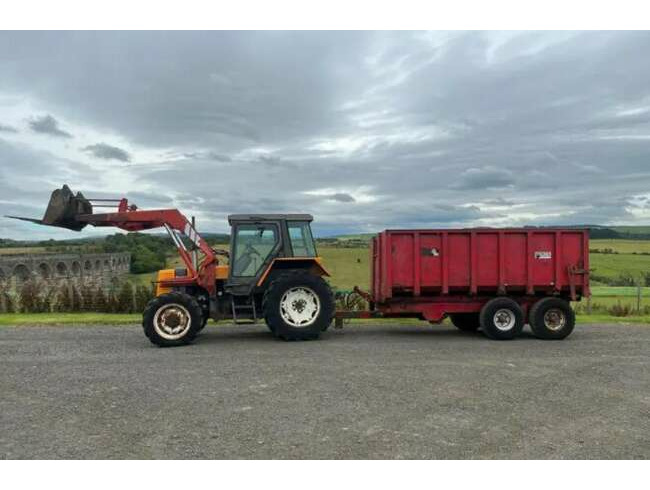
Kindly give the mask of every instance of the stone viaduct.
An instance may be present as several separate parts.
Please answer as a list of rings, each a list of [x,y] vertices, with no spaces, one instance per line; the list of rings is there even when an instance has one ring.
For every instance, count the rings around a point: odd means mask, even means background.
[[[67,253],[65,254],[18,254],[0,255],[0,284],[9,285],[19,285],[28,280],[35,278],[49,281],[61,279],[84,279],[105,280],[128,273],[130,266],[130,253],[95,253],[83,254]]]

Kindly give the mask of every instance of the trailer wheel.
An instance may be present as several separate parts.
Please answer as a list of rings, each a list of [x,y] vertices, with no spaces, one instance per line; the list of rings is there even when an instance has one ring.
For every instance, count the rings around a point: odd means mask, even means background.
[[[181,292],[171,292],[152,299],[148,304],[143,314],[143,325],[144,333],[151,342],[160,346],[176,346],[190,343],[202,327],[203,318],[201,308],[193,297]]]
[[[476,331],[480,326],[480,322],[479,313],[455,313],[449,315],[451,321],[453,325],[462,331]]]
[[[514,338],[521,333],[524,325],[524,316],[521,307],[513,299],[502,297],[491,299],[486,303],[481,310],[480,315],[480,325],[484,334],[488,337],[494,340],[509,340]]]
[[[561,298],[552,297],[548,297],[540,300],[531,307],[529,314],[529,321],[532,330],[535,336],[541,339],[550,340],[560,340],[566,338],[573,331],[575,324],[575,314],[569,303]]]
[[[264,295],[263,302],[263,310],[265,319],[269,328],[274,335],[285,340],[309,340],[318,338],[321,332],[331,323],[334,312],[334,299],[329,285],[320,277],[301,270],[284,273],[271,282]]]

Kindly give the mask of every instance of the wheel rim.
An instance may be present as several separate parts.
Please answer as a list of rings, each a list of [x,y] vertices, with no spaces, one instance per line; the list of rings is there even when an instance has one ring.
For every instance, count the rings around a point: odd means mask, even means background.
[[[510,330],[514,327],[516,320],[514,312],[508,309],[503,308],[496,311],[493,317],[493,323],[496,328],[501,331],[506,331]]]
[[[559,331],[565,326],[566,322],[566,316],[564,312],[559,309],[555,308],[550,308],[544,315],[544,324],[546,328],[552,331]]]
[[[280,303],[280,313],[283,320],[289,325],[296,328],[302,328],[307,327],[314,323],[317,318],[320,311],[320,301],[316,293],[309,288],[300,286],[292,288],[286,291],[282,297]]]
[[[183,305],[174,303],[164,305],[157,310],[154,316],[153,325],[156,332],[159,336],[167,340],[177,340],[183,337],[189,330],[191,326],[191,317],[188,311]]]

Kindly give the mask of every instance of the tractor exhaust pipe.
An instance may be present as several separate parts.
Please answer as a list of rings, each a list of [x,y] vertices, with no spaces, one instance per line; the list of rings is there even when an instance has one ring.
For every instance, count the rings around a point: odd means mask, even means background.
[[[42,219],[29,218],[13,216],[7,216],[7,217],[49,226],[59,227],[75,231],[81,231],[88,223],[78,219],[80,215],[85,215],[92,214],[93,210],[93,206],[89,200],[85,198],[81,192],[74,194],[66,184],[61,189],[57,189],[53,191],[45,213]]]

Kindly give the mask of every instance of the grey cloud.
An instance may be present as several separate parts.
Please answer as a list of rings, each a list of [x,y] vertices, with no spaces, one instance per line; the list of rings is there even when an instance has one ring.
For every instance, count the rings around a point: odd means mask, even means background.
[[[124,162],[129,162],[131,158],[130,154],[126,151],[120,148],[103,143],[99,143],[90,145],[83,148],[83,150],[93,155],[98,158],[105,159],[113,159],[118,160]]]
[[[15,127],[7,125],[0,124],[0,132],[14,133],[18,133],[18,131]]]
[[[514,184],[514,178],[510,170],[488,166],[479,168],[470,168],[462,172],[459,177],[458,182],[452,187],[465,190],[501,188],[510,186]]]
[[[0,33],[0,95],[21,94],[31,106],[96,131],[106,129],[144,152],[132,151],[135,163],[103,176],[102,186],[93,183],[102,162],[90,162],[90,168],[77,167],[55,155],[0,149],[0,171],[35,161],[43,175],[63,164],[78,190],[121,189],[125,182],[145,195],[138,198],[144,205],[177,206],[200,217],[201,230],[224,231],[226,214],[233,212],[310,212],[316,216],[315,227],[321,233],[373,231],[388,227],[599,223],[644,223],[647,212],[640,204],[650,188],[650,64],[645,62],[650,44],[649,32],[538,32],[516,33],[468,32],[441,33],[403,32],[278,32],[112,33],[108,32]],[[2,176],[14,194],[31,189],[25,198],[36,206],[39,187],[52,183],[43,177],[31,177],[18,169]],[[328,195],[305,195],[313,189],[333,189]],[[155,203],[155,193],[170,197],[171,202]],[[482,210],[466,204],[478,202]]]
[[[63,130],[59,126],[59,122],[52,116],[48,114],[43,116],[34,118],[29,121],[29,125],[33,132],[52,135],[53,136],[67,138],[72,138],[71,134]]]
[[[356,202],[355,198],[351,195],[347,193],[336,193],[325,196],[329,199],[340,202],[345,203],[349,203]]]

